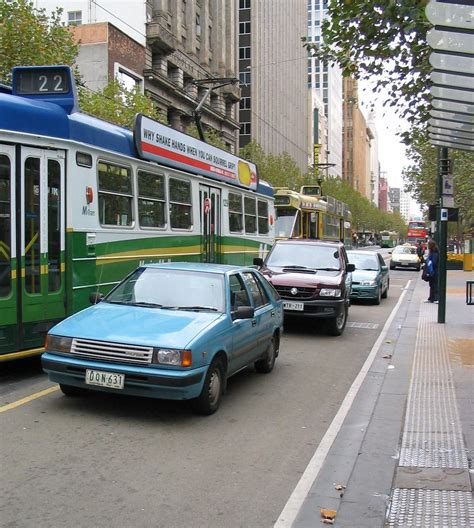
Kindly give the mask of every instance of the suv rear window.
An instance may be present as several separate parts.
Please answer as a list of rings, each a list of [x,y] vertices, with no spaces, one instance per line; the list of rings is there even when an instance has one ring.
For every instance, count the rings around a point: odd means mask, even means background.
[[[268,257],[266,264],[275,267],[302,267],[312,269],[319,269],[340,271],[341,267],[340,254],[338,248],[324,245],[308,244],[279,244],[277,243],[272,250]]]

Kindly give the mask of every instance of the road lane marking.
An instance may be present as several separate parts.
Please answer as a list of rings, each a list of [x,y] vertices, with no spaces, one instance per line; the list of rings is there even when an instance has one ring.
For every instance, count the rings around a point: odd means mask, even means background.
[[[291,528],[322,467],[328,453],[340,429],[375,358],[383,342],[393,320],[404,298],[412,280],[410,279],[407,283],[405,288],[387,320],[378,338],[374,344],[365,362],[346,395],[337,413],[312,457],[306,469],[288,500],[274,526],[274,528]]]
[[[0,413],[10,410],[30,402],[34,400],[52,393],[59,390],[59,385],[54,386],[49,388],[21,399],[11,403],[5,405],[0,408]]]

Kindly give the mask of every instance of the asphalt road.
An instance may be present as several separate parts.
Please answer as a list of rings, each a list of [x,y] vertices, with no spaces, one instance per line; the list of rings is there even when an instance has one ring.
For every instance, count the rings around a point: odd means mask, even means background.
[[[273,373],[263,376],[249,369],[229,380],[227,392],[218,413],[209,417],[194,416],[186,403],[127,398],[116,395],[92,395],[69,399],[56,390],[11,408],[6,406],[53,386],[41,372],[38,361],[25,361],[2,365],[0,375],[0,442],[1,448],[0,523],[4,528],[153,527],[271,527],[277,519],[382,329],[406,282],[415,276],[415,271],[390,271],[391,285],[389,296],[381,305],[355,304],[350,309],[348,326],[341,337],[327,337],[316,322],[291,322],[286,324],[279,357]]]

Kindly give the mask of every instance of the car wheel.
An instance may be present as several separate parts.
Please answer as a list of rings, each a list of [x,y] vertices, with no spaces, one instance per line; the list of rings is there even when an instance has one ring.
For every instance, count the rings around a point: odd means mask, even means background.
[[[390,269],[393,270],[397,267],[391,263],[390,264]]]
[[[377,291],[377,296],[374,300],[374,304],[379,305],[381,303],[382,295],[382,287],[379,287]]]
[[[266,352],[265,358],[257,361],[254,364],[256,371],[260,373],[268,373],[272,371],[279,351],[279,340],[277,335],[273,335]]]
[[[389,285],[390,284],[388,280],[387,285],[387,286],[385,290],[382,295],[382,299],[383,297],[384,299],[388,297]]]
[[[207,372],[201,393],[197,398],[193,400],[192,405],[194,411],[199,414],[206,415],[210,415],[217,411],[221,401],[224,387],[224,368],[222,360],[219,358],[215,358],[212,362]]]
[[[346,324],[348,311],[347,306],[345,306],[338,315],[337,317],[328,320],[328,335],[338,336],[342,335]]]
[[[82,394],[83,394],[83,392],[80,388],[73,386],[63,384],[59,384],[60,389],[64,395],[71,397],[78,396]]]
[[[416,268],[416,271],[419,272],[421,268],[421,267],[419,264]]]

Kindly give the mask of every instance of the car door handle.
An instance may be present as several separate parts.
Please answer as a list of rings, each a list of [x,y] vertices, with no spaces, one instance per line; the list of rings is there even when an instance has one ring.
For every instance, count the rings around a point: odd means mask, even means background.
[[[255,327],[257,323],[258,322],[254,319],[253,321],[252,319],[252,327]]]

